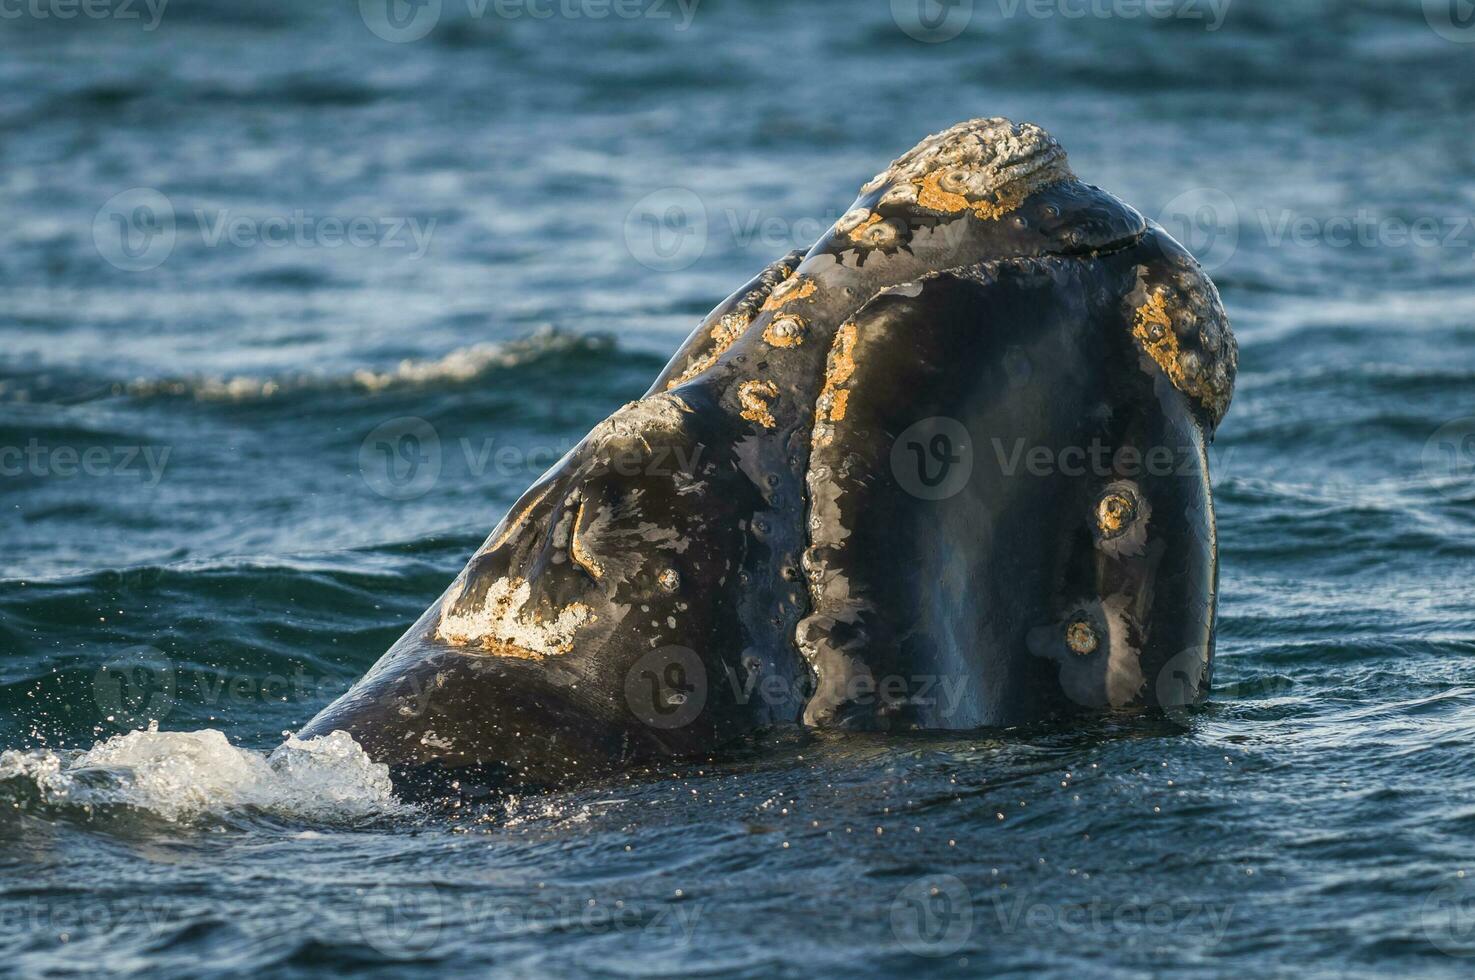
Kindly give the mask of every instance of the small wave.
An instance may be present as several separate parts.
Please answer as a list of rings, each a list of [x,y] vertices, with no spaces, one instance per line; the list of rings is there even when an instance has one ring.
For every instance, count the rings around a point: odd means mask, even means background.
[[[48,750],[0,752],[0,794],[46,810],[87,817],[99,810],[142,810],[176,824],[252,810],[289,820],[334,823],[349,823],[407,813],[408,808],[394,797],[387,767],[373,762],[345,731],[310,740],[291,738],[268,755],[232,746],[221,731],[159,732],[157,726],[112,737],[85,751],[59,754]]]
[[[520,367],[532,362],[571,354],[608,352],[615,346],[612,338],[602,335],[573,334],[546,327],[524,338],[500,343],[483,343],[460,348],[434,359],[405,359],[389,370],[359,369],[347,375],[302,374],[271,377],[241,376],[228,378],[206,377],[153,380],[141,379],[119,386],[116,392],[136,398],[191,398],[198,401],[223,402],[257,402],[293,394],[352,390],[372,395],[391,390],[470,382],[491,371]]]

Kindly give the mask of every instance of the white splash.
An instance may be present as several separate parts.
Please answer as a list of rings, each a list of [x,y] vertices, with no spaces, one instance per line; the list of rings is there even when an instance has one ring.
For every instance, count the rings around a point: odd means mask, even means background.
[[[338,823],[408,812],[408,808],[394,797],[387,767],[373,762],[345,731],[309,740],[290,738],[269,755],[233,746],[220,731],[160,732],[155,725],[146,731],[135,731],[112,737],[83,752],[60,754],[46,750],[0,752],[0,781],[23,777],[34,783],[44,804],[83,806],[128,806],[146,810],[179,823],[206,815],[252,808],[290,819]]]

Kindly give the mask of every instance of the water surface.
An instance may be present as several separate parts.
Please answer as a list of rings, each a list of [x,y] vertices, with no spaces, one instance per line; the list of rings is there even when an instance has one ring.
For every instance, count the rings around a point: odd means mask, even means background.
[[[691,17],[507,16],[450,0],[422,39],[397,43],[375,35],[355,4],[173,0],[158,19],[10,17],[0,28],[0,447],[6,448],[0,557],[0,951],[17,975],[629,975],[1154,974],[1466,975],[1475,946],[1475,775],[1475,420],[1475,224],[1475,45],[1415,3],[1231,3],[1217,31],[1189,18],[1033,16],[981,1],[957,38],[927,44],[902,3],[702,2]],[[1161,220],[1212,268],[1242,345],[1240,384],[1212,455],[1222,554],[1220,654],[1213,703],[1185,719],[1107,719],[1072,728],[891,739],[778,734],[736,754],[461,813],[404,806],[351,744],[280,741],[357,678],[442,589],[526,484],[606,414],[639,393],[706,309],[776,256],[818,237],[870,175],[925,134],[975,114],[1039,121],[1069,148],[1076,171]],[[433,434],[415,470],[376,456],[374,432]]]

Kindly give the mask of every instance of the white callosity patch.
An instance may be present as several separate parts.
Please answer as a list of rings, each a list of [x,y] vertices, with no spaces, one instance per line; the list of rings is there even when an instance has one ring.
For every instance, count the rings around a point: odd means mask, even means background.
[[[1011,185],[1032,185],[1069,175],[1066,152],[1045,130],[1033,124],[1017,124],[1007,119],[995,117],[969,120],[926,138],[862,187],[863,192],[871,192],[889,184],[896,185],[922,181],[930,173],[941,169],[959,181],[957,186],[948,185],[941,188],[944,192],[975,197],[998,193]]]
[[[290,738],[269,756],[233,746],[220,731],[160,732],[154,727],[109,738],[84,752],[60,754],[45,750],[0,752],[0,783],[18,778],[31,781],[45,804],[86,809],[123,807],[146,810],[174,822],[250,808],[286,818],[339,822],[404,812],[405,807],[394,798],[387,767],[373,762],[345,731],[306,741]]]
[[[587,439],[591,445],[598,445],[613,439],[643,441],[647,432],[679,430],[683,423],[683,416],[692,412],[691,408],[676,395],[667,392],[648,396],[638,401],[628,403],[594,428]]]
[[[524,610],[531,596],[531,585],[525,579],[506,577],[494,582],[480,605],[458,613],[454,608],[462,589],[454,589],[446,596],[436,636],[451,644],[480,646],[492,652],[535,659],[571,652],[576,632],[595,617],[583,603],[570,603],[551,618],[542,617],[536,610],[530,613]]]

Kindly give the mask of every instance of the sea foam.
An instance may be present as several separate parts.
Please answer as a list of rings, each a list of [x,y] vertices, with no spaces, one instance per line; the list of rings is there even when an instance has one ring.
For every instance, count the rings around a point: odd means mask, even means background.
[[[48,749],[0,752],[0,784],[29,783],[42,805],[69,809],[132,808],[148,811],[169,821],[185,822],[252,809],[289,820],[340,823],[404,814],[409,808],[395,799],[387,767],[373,762],[347,733],[339,731],[320,738],[301,740],[290,737],[269,755],[231,745],[221,731],[167,732],[152,728],[114,736],[82,752],[57,753]]]

